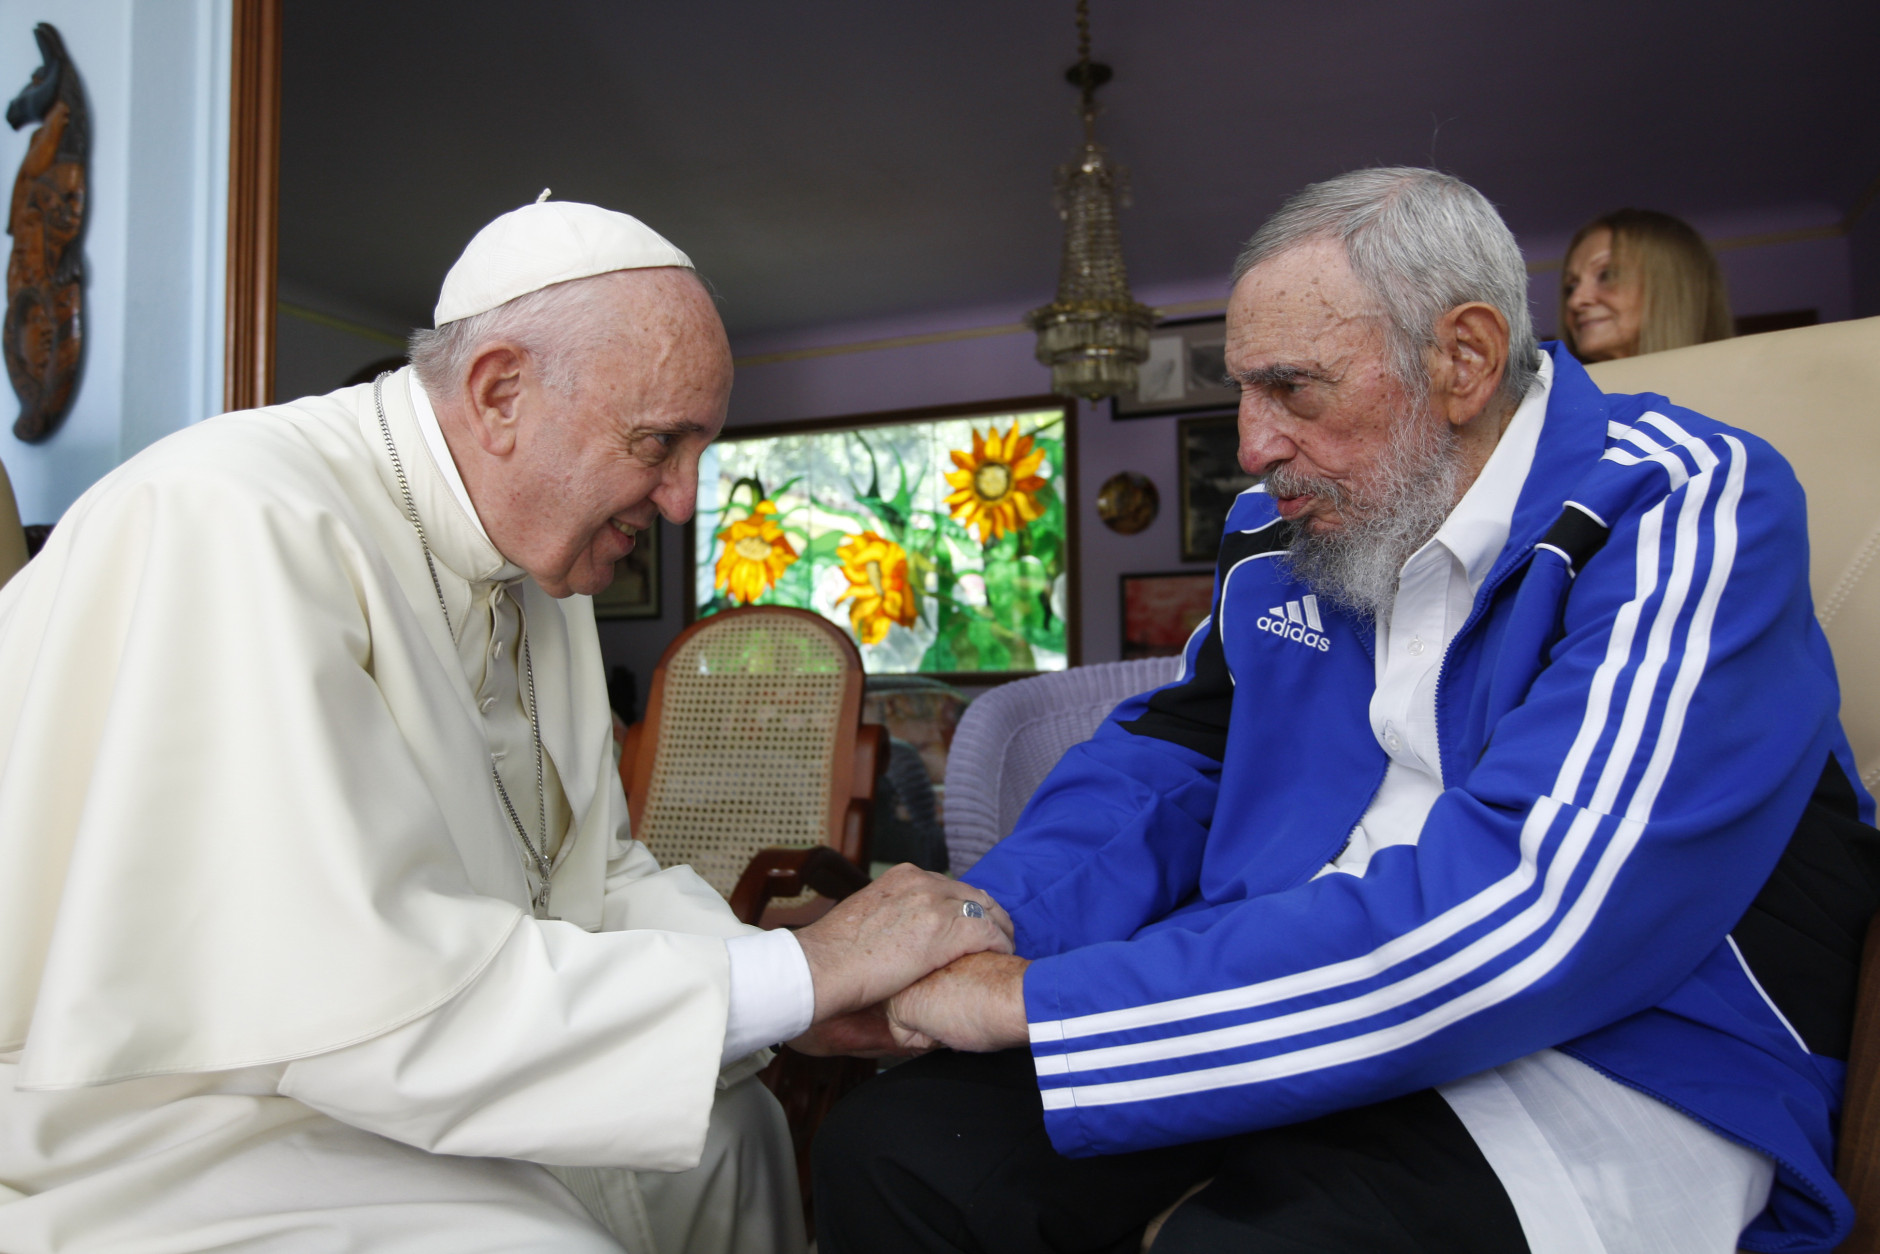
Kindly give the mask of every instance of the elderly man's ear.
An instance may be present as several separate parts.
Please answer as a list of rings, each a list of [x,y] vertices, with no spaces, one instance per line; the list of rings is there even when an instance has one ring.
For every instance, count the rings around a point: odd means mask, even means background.
[[[472,431],[480,447],[493,457],[506,457],[515,447],[524,359],[519,349],[499,344],[483,350],[473,362],[466,378],[466,391],[470,404]]]
[[[1507,367],[1510,335],[1507,320],[1499,310],[1482,302],[1469,302],[1450,310],[1437,321],[1431,376],[1431,400],[1436,412],[1454,427],[1462,427],[1485,412],[1493,402]]]

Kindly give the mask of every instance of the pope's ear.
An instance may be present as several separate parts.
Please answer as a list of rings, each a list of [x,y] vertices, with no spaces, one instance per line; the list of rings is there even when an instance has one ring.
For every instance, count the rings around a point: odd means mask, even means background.
[[[1510,332],[1506,318],[1497,308],[1482,302],[1469,302],[1448,311],[1437,324],[1436,369],[1433,373],[1439,407],[1451,425],[1461,426],[1482,412],[1494,398],[1508,365]]]
[[[466,391],[470,406],[474,436],[485,452],[498,457],[507,456],[515,446],[523,365],[522,353],[513,346],[497,344],[483,349],[472,361],[466,380]]]

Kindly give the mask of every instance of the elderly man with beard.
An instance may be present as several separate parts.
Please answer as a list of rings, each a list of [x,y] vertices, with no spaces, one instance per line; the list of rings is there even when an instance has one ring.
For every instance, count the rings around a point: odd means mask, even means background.
[[[1124,1251],[1139,1247],[1147,1221],[1185,1195],[1155,1239],[1155,1251],[1701,1252],[1832,1249],[1853,1218],[1830,1168],[1858,942],[1872,909],[1873,817],[1838,723],[1835,669],[1810,607],[1802,491],[1766,443],[1655,396],[1605,396],[1557,345],[1535,345],[1517,243],[1479,192],[1433,171],[1381,168],[1307,187],[1261,228],[1240,257],[1228,310],[1227,367],[1240,386],[1240,461],[1263,482],[1236,502],[1225,529],[1212,617],[1191,639],[1179,681],[1126,702],[1046,780],[1011,835],[965,877],[1010,911],[1017,953],[965,957],[890,1000],[882,1030],[951,1047],[892,1070],[836,1110],[818,1145],[820,1250]]]

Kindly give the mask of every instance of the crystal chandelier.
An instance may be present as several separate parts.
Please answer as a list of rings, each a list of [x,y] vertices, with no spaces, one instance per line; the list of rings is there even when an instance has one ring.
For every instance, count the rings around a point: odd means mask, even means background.
[[[1118,203],[1127,203],[1127,170],[1114,164],[1094,136],[1096,90],[1111,78],[1111,67],[1089,60],[1088,0],[1078,0],[1079,60],[1065,75],[1081,91],[1084,141],[1076,160],[1056,169],[1056,199],[1066,230],[1056,300],[1027,314],[1025,323],[1038,334],[1036,358],[1051,367],[1053,392],[1095,401],[1137,387],[1139,365],[1148,356],[1148,331],[1157,319],[1153,310],[1136,302],[1129,291],[1117,223]]]

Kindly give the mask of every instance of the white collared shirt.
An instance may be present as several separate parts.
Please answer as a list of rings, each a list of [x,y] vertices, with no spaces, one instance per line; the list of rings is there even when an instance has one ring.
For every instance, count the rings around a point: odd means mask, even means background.
[[[1540,379],[1515,412],[1485,466],[1437,533],[1404,564],[1391,615],[1377,625],[1376,688],[1369,710],[1373,733],[1391,761],[1386,776],[1343,851],[1322,871],[1362,875],[1376,851],[1387,846],[1414,843],[1429,812],[1443,791],[1436,724],[1436,687],[1447,646],[1465,622],[1477,593],[1507,541],[1514,509],[1534,458],[1551,388],[1552,360],[1544,357]]]
[[[419,383],[415,369],[407,372],[408,390],[412,407],[427,446],[455,498],[485,540],[489,539],[460,474],[427,393]]]
[[[800,1034],[810,1026],[814,1009],[814,986],[806,958],[793,933],[785,928],[728,938],[725,942],[730,971],[730,991],[723,1059],[727,1063]],[[461,476],[427,393],[412,370],[407,374],[411,404],[428,449],[460,506],[485,539],[489,539]]]
[[[1521,1220],[1532,1254],[1724,1254],[1735,1249],[1741,1231],[1764,1207],[1774,1177],[1770,1161],[1556,1050],[1548,1049],[1438,1088],[1493,1167]],[[1364,875],[1378,850],[1417,843],[1428,815],[1442,793],[1435,698],[1442,660],[1509,537],[1514,510],[1534,460],[1553,380],[1553,360],[1543,355],[1540,376],[1513,416],[1480,474],[1434,537],[1404,564],[1390,614],[1377,628],[1376,687],[1369,710],[1373,733],[1390,760],[1385,777],[1344,848],[1319,874]]]

